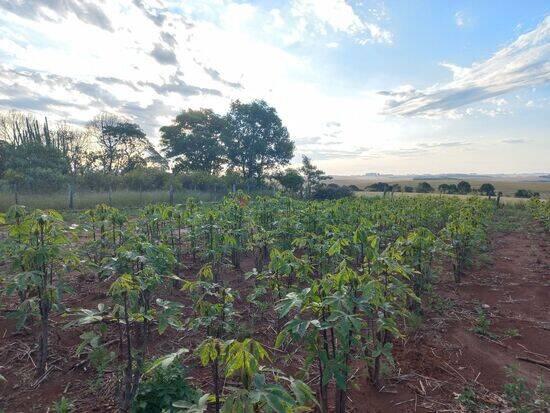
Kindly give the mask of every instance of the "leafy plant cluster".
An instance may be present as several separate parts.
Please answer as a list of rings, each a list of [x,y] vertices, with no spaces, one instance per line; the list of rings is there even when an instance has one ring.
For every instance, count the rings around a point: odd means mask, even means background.
[[[541,223],[542,227],[547,231],[550,231],[550,202],[542,200],[538,198],[532,198],[527,202],[527,207],[531,214],[534,219]]]
[[[12,266],[12,273],[5,278],[6,292],[20,297],[16,313],[22,326],[37,319],[41,321],[39,374],[47,365],[48,320],[51,311],[63,312],[71,319],[66,327],[84,329],[77,352],[101,375],[108,369],[119,373],[119,406],[122,412],[157,405],[168,411],[204,411],[209,404],[217,412],[264,412],[328,411],[329,399],[334,401],[337,412],[345,412],[352,378],[351,366],[362,365],[373,384],[380,385],[384,371],[393,366],[393,342],[404,335],[404,320],[421,311],[421,299],[432,289],[436,261],[447,256],[452,260],[457,282],[483,244],[487,222],[494,209],[489,201],[473,198],[465,200],[439,197],[399,198],[350,198],[334,201],[307,201],[284,196],[251,198],[239,192],[215,204],[203,204],[192,199],[181,205],[149,205],[130,217],[118,209],[103,204],[83,213],[79,225],[68,226],[56,212],[28,211],[18,206],[8,212],[9,236],[2,253]],[[95,308],[63,309],[61,295],[66,288],[62,275],[78,267],[109,284],[107,300]],[[192,331],[203,339],[192,351],[183,348],[155,360],[149,355],[150,343],[169,329],[184,337]],[[190,390],[180,365],[183,356],[209,371],[211,386],[204,395]],[[271,345],[286,353],[297,351],[305,356],[305,365],[293,377],[280,370],[270,351]],[[273,329],[278,334],[274,344],[265,342],[258,330]],[[255,268],[244,275],[239,271],[245,258],[253,257]],[[188,300],[167,300],[167,291],[181,290]],[[235,274],[243,277],[250,287],[234,290]]]

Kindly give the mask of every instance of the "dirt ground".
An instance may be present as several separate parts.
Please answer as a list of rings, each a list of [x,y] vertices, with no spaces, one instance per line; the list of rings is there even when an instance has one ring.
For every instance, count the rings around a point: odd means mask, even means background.
[[[503,411],[502,386],[511,380],[505,374],[505,365],[516,365],[518,374],[527,378],[528,383],[534,386],[541,377],[550,383],[550,368],[541,365],[550,363],[550,235],[541,231],[535,224],[525,222],[520,226],[504,225],[490,232],[489,250],[467,274],[460,285],[454,283],[447,271],[442,270],[431,299],[423,305],[424,313],[421,322],[407,326],[407,338],[394,343],[396,365],[386,372],[383,387],[377,390],[368,382],[360,365],[353,369],[349,412],[385,413],[390,412],[462,412],[456,397],[467,388],[472,389],[478,403],[488,411]],[[74,354],[83,330],[62,328],[68,321],[56,315],[53,320],[50,360],[47,375],[37,379],[34,374],[36,331],[29,329],[16,332],[13,320],[5,318],[5,312],[0,318],[0,372],[8,381],[0,384],[0,408],[7,412],[46,412],[53,403],[64,395],[73,402],[78,412],[103,412],[114,410],[115,373],[107,370],[104,382],[96,383],[88,365]],[[74,291],[66,299],[66,306],[90,308],[106,300],[107,285],[81,276],[72,281]],[[183,336],[174,333],[168,333],[151,341],[150,355],[164,354],[181,347],[191,348],[199,339],[191,333]],[[261,327],[271,316],[267,314],[255,324],[255,331],[263,331],[259,339],[271,345],[274,336]],[[201,370],[192,370],[193,382],[207,388],[206,378]],[[246,290],[241,273],[235,273],[231,279],[234,286]],[[480,310],[490,323],[476,333],[473,328],[480,325]],[[169,298],[185,300],[183,292],[169,290]],[[243,271],[254,264],[250,259],[243,262]],[[279,355],[289,366],[293,361]]]

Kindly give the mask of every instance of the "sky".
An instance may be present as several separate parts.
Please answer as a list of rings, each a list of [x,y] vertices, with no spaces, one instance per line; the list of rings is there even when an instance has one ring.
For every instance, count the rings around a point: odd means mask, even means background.
[[[0,110],[15,109],[82,126],[102,110],[117,113],[139,123],[154,142],[158,142],[160,126],[171,123],[177,113],[189,108],[210,108],[224,114],[232,100],[263,99],[276,108],[296,145],[294,164],[305,154],[328,173],[336,175],[377,173],[549,173],[550,169],[550,4],[547,0],[451,1],[303,0],[124,0],[0,0]]]

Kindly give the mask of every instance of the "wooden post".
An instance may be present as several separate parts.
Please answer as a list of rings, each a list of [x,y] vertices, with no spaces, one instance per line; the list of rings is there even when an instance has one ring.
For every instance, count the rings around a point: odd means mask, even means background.
[[[17,183],[14,183],[13,187],[14,187],[15,203],[17,206],[18,204],[18,188]]]
[[[72,184],[69,183],[68,186],[68,201],[69,199],[68,206],[71,211],[72,210],[74,209],[74,193],[73,189]]]

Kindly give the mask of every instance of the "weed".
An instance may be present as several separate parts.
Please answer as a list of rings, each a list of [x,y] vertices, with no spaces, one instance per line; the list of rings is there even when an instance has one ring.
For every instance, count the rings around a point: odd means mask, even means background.
[[[54,402],[52,409],[55,413],[69,413],[73,411],[74,411],[74,406],[72,402],[68,399],[63,396],[59,401]]]
[[[476,317],[472,331],[476,334],[488,337],[494,339],[496,336],[488,330],[491,326],[491,322],[487,315],[481,306],[477,310],[478,315]]]
[[[457,400],[461,405],[463,407],[469,412],[474,412],[479,411],[479,403],[475,392],[472,388],[467,386],[468,387],[464,387],[463,392],[458,395]]]
[[[163,409],[169,409],[172,403],[176,401],[196,402],[198,399],[198,394],[196,390],[188,384],[185,369],[180,365],[174,363],[165,368],[160,367],[155,370],[152,376],[145,379],[141,384],[134,403],[132,411],[138,413],[163,411]]]
[[[507,328],[503,333],[504,338],[514,338],[521,337],[521,335],[518,329],[514,328]]]
[[[416,331],[421,327],[423,322],[423,318],[422,315],[417,312],[411,312],[408,317],[407,322],[408,331],[412,332]]]
[[[514,408],[514,412],[519,413],[532,413],[548,411],[550,408],[550,393],[547,387],[541,378],[535,389],[529,388],[525,377],[518,375],[518,366],[509,366],[505,369],[508,378],[512,380],[504,385],[504,396],[509,405]]]

